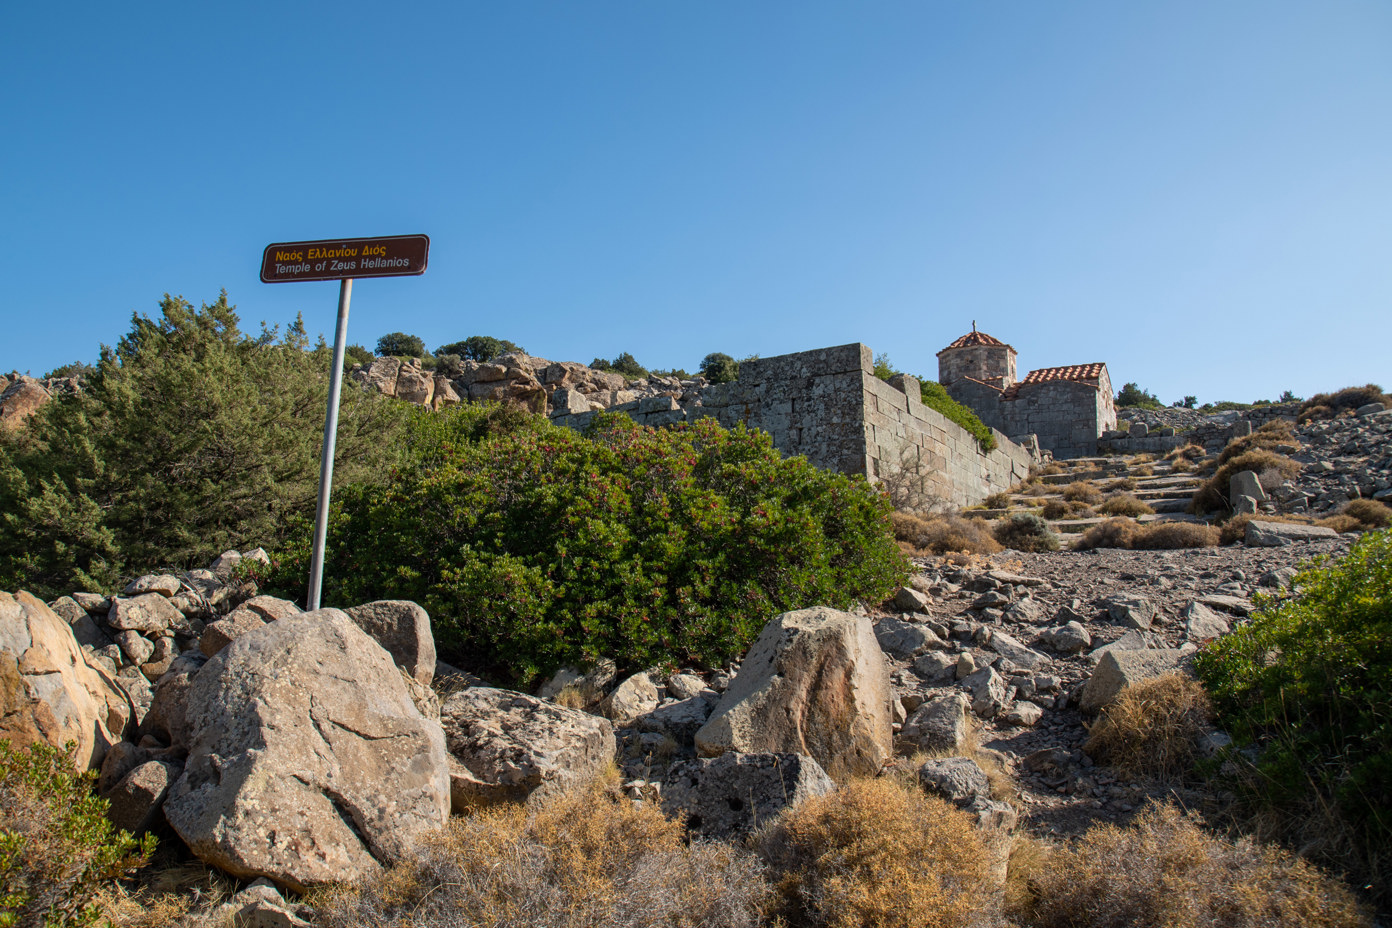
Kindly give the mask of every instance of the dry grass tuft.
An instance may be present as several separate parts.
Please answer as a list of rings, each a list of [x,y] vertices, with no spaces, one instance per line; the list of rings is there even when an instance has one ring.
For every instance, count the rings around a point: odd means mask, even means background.
[[[1305,422],[1314,419],[1333,418],[1342,412],[1355,410],[1359,407],[1370,403],[1379,402],[1392,409],[1392,398],[1384,394],[1378,384],[1368,384],[1360,387],[1350,387],[1342,389],[1333,394],[1317,394],[1309,398],[1300,409],[1299,420]]]
[[[991,922],[994,917],[988,857],[970,816],[938,798],[889,778],[854,781],[830,795],[810,798],[768,826],[758,836],[760,851],[775,882],[775,913],[790,926],[841,928],[956,928]]]
[[[1292,524],[1314,525],[1331,528],[1338,532],[1364,531],[1368,528],[1356,517],[1346,514],[1341,514],[1325,517],[1316,517],[1298,514],[1275,514],[1260,513],[1235,515],[1221,524],[1220,542],[1225,545],[1242,541],[1245,537],[1247,524],[1254,520],[1259,521]]]
[[[1143,810],[1129,826],[1095,825],[1071,848],[1054,852],[1030,882],[1029,899],[1014,911],[1019,921],[1030,928],[1232,928],[1362,928],[1371,924],[1346,887],[1285,850],[1244,839],[1232,843],[1207,832],[1197,817],[1167,805],[1153,805]]]
[[[1002,548],[995,540],[984,519],[968,519],[955,515],[941,515],[925,517],[895,511],[891,516],[896,538],[909,548],[909,553],[917,555],[931,554],[940,555],[954,552],[984,554],[998,553]]]
[[[1159,522],[1143,525],[1128,518],[1114,518],[1089,529],[1080,537],[1075,546],[1079,551],[1100,548],[1112,548],[1138,550],[1165,550],[1216,546],[1220,540],[1220,531],[1215,527],[1199,523],[1183,522]]]
[[[1069,484],[1062,490],[1062,496],[1065,501],[1072,502],[1079,502],[1091,505],[1098,505],[1104,498],[1102,492],[1092,480],[1081,480]]]
[[[1081,502],[1068,502],[1057,499],[1046,501],[1040,511],[1041,517],[1052,521],[1068,519],[1087,518],[1094,517],[1096,513],[1091,506]]]
[[[1219,468],[1230,460],[1255,450],[1268,450],[1284,456],[1298,451],[1301,446],[1294,434],[1294,426],[1289,421],[1278,419],[1267,423],[1249,435],[1231,440],[1219,455],[1217,461]]]
[[[1009,509],[1012,503],[1011,493],[1003,491],[989,495],[984,499],[983,504],[987,509]]]
[[[1300,473],[1300,465],[1291,459],[1267,449],[1254,449],[1228,459],[1217,467],[1215,472],[1196,493],[1190,505],[1190,512],[1200,515],[1210,512],[1226,511],[1230,508],[1228,500],[1231,478],[1237,473],[1250,470],[1259,474],[1264,488],[1269,489],[1283,480],[1295,478]]]
[[[1170,674],[1125,688],[1092,726],[1083,749],[1097,760],[1114,768],[1129,777],[1171,781],[1181,778],[1189,771],[1196,756],[1198,742],[1212,716],[1212,707],[1206,692],[1198,682],[1183,674]]]
[[[1352,517],[1358,521],[1362,530],[1374,530],[1392,525],[1392,509],[1381,502],[1369,499],[1357,499],[1349,502],[1343,509],[1341,514]]]
[[[665,817],[650,804],[635,805],[618,794],[616,773],[534,807],[514,805],[497,807],[452,820],[444,831],[414,847],[407,860],[360,887],[345,887],[321,901],[320,924],[334,928],[446,928],[450,926],[585,928],[597,925],[642,928],[692,928],[715,925],[750,928],[758,924],[767,887],[754,856],[732,845],[704,842],[684,843],[682,825]]]
[[[1132,470],[1132,473],[1136,476],[1145,477],[1149,477],[1155,474],[1154,468],[1146,464],[1145,466],[1137,467]]]
[[[1066,469],[1060,462],[1053,461],[1048,464],[1033,471],[1031,476],[1050,476],[1064,473]]]
[[[1205,448],[1195,443],[1190,443],[1171,450],[1164,456],[1164,460],[1172,462],[1183,460],[1193,463],[1206,457]]]
[[[1136,481],[1128,476],[1111,481],[1105,488],[1106,492],[1110,493],[1127,492],[1134,491],[1137,487]]]
[[[1195,468],[1195,464],[1187,458],[1177,458],[1170,465],[1172,474],[1183,474],[1192,472]]]
[[[1001,519],[996,523],[994,530],[995,540],[1006,547],[1025,552],[1057,551],[1060,544],[1058,536],[1051,531],[1043,518],[1031,512],[1015,514]]]
[[[1105,500],[1097,509],[1100,514],[1112,516],[1127,516],[1133,517],[1155,513],[1152,507],[1128,493],[1116,493]]]

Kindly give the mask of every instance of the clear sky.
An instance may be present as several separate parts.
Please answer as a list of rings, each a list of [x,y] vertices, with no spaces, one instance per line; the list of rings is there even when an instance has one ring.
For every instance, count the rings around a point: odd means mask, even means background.
[[[862,340],[907,371],[936,375],[935,352],[973,324],[1017,347],[1021,369],[1106,360],[1115,385],[1132,380],[1170,400],[1249,400],[1392,380],[1392,3],[1382,0],[1187,2],[662,2],[12,3],[0,31],[0,367],[40,374],[70,360],[92,360],[167,292],[209,302],[225,287],[248,329],[304,315],[311,333],[333,334],[335,283],[260,284],[260,251],[272,241],[419,233],[433,239],[427,274],[356,284],[348,340],[369,346],[391,330],[419,334],[430,348],[478,333],[511,339],[544,358],[585,361],[629,351],[649,367],[695,369],[706,352],[771,355]]]

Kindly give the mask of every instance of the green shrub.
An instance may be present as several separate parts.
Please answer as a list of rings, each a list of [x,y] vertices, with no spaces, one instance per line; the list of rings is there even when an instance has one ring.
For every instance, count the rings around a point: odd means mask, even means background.
[[[702,361],[700,367],[701,374],[713,384],[732,382],[738,380],[739,362],[729,355],[718,352],[707,354]]]
[[[469,442],[478,425],[478,413],[450,410],[425,420],[435,432],[413,437],[415,464],[397,470],[385,486],[355,485],[336,495],[325,565],[325,602],[347,604],[387,598],[413,599],[431,612],[437,643],[446,657],[515,681],[608,656],[629,669],[666,661],[716,666],[739,656],[772,615],[817,604],[846,608],[857,600],[878,601],[902,581],[908,569],[890,534],[888,501],[862,479],[817,470],[802,457],[782,459],[765,433],[723,429],[710,418],[664,430],[641,427],[619,414],[598,416],[588,437],[533,419],[531,424]],[[302,525],[294,542],[277,551],[272,586],[298,597],[309,566],[309,526]]]
[[[1317,562],[1294,579],[1299,595],[1286,601],[1264,600],[1249,623],[1208,645],[1197,657],[1196,668],[1214,700],[1220,723],[1240,743],[1258,748],[1253,787],[1244,796],[1253,806],[1279,810],[1292,840],[1319,842],[1334,833],[1345,835],[1351,853],[1336,862],[1371,882],[1381,904],[1392,903],[1392,689],[1392,530],[1364,534],[1341,560]],[[1340,827],[1291,813],[1301,807],[1334,813]]]
[[[296,322],[278,343],[275,330],[251,338],[239,331],[237,314],[224,295],[197,310],[181,298],[164,297],[159,320],[137,315],[115,349],[106,349],[81,393],[55,397],[28,419],[26,428],[0,435],[0,589],[26,588],[48,599],[79,589],[108,592],[130,568],[201,567],[223,550],[272,544],[283,536],[289,515],[314,509],[331,359],[327,347],[308,350],[302,324]],[[342,392],[337,442],[335,482],[368,479],[392,464],[406,404],[350,386]]]
[[[1015,513],[1004,519],[999,520],[994,530],[995,539],[1001,544],[1012,549],[1028,552],[1053,551],[1059,549],[1059,539],[1048,527],[1044,519],[1033,513]]]
[[[589,365],[592,369],[618,373],[630,381],[644,378],[649,375],[649,371],[637,362],[633,355],[628,352],[623,352],[611,361],[596,357]]]
[[[374,353],[361,345],[353,344],[345,347],[344,362],[345,368],[350,369],[358,364],[370,365],[375,358]]]
[[[1130,382],[1123,385],[1116,397],[1115,402],[1118,407],[1162,408],[1162,404],[1156,395],[1141,388],[1134,382]]]
[[[22,749],[0,739],[0,926],[55,926],[96,924],[102,916],[94,898],[105,883],[123,876],[143,864],[154,850],[155,840],[150,834],[138,842],[124,831],[115,831],[105,816],[107,803],[92,793],[95,772],[75,773],[68,754],[41,742]]]
[[[425,358],[430,356],[422,340],[417,336],[401,332],[394,332],[380,337],[376,345],[376,352],[377,356]]]
[[[525,349],[509,340],[477,335],[460,341],[440,346],[436,351],[436,355],[454,355],[460,358],[480,362],[488,362],[503,354],[512,352],[525,353]]]
[[[93,373],[95,369],[89,364],[79,361],[75,361],[60,366],[44,374],[43,379],[56,378],[66,378],[75,376],[86,377]]]

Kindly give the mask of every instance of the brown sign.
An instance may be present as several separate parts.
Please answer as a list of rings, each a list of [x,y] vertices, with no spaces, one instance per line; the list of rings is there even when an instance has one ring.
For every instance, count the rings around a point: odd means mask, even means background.
[[[425,272],[428,261],[429,239],[427,235],[406,235],[402,236],[280,243],[269,245],[264,252],[260,279],[266,283],[355,279],[376,277],[421,275]]]

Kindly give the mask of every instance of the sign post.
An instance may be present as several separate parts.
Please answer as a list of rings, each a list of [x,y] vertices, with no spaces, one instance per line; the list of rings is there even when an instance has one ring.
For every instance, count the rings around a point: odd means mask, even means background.
[[[264,250],[261,277],[263,283],[340,280],[340,290],[329,394],[325,422],[309,584],[306,606],[309,612],[320,608],[329,507],[349,308],[353,279],[363,277],[411,276],[423,274],[428,264],[429,239],[425,234],[376,238],[328,240],[271,244]]]

